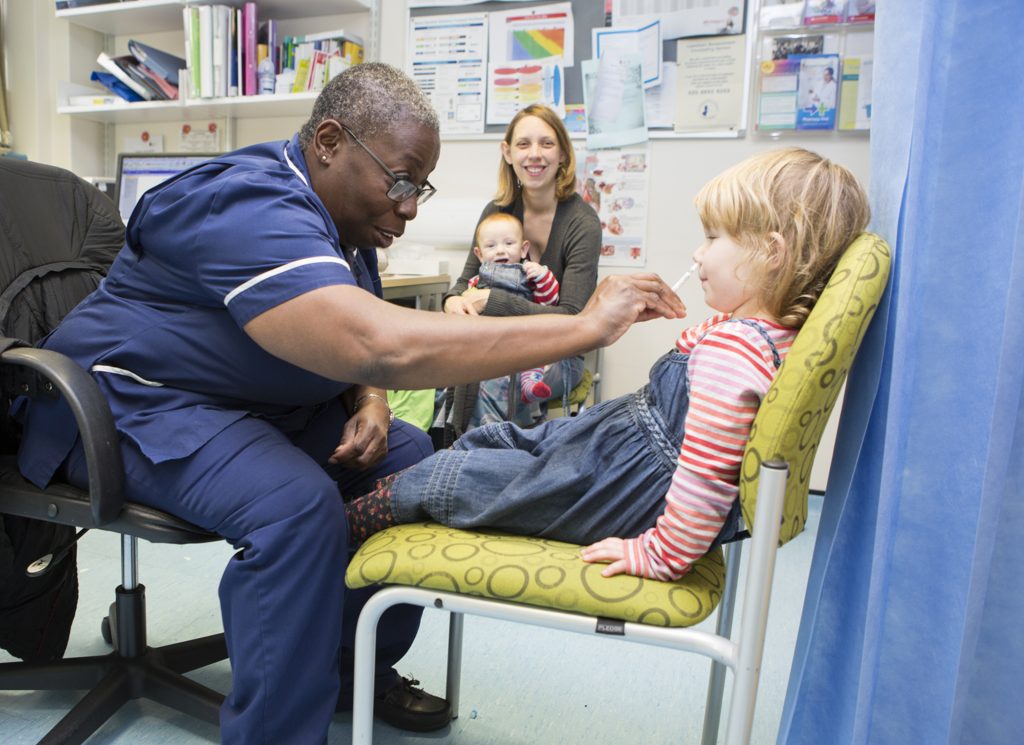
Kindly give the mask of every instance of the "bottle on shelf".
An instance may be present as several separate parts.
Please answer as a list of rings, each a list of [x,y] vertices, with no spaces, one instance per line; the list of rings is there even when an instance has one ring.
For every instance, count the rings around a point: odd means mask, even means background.
[[[273,63],[269,57],[265,57],[260,63],[257,70],[258,84],[258,94],[273,94],[275,91],[275,68]]]

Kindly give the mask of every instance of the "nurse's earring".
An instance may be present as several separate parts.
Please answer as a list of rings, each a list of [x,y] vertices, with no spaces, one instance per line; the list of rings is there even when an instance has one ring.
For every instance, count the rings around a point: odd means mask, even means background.
[[[326,162],[328,160],[328,156],[326,154],[322,154],[321,156],[321,160],[324,162]]]

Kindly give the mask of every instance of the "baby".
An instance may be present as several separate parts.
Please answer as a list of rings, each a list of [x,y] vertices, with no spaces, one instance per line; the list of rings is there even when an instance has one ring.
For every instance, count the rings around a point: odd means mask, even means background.
[[[469,295],[479,290],[495,287],[514,293],[541,305],[556,305],[559,297],[559,283],[547,267],[526,259],[529,252],[529,241],[524,239],[522,223],[513,215],[497,212],[485,218],[478,226],[473,252],[481,262],[480,273],[469,280],[469,288],[462,294]],[[546,400],[552,395],[551,389],[543,380],[544,368],[534,368],[520,372],[521,399],[527,403]]]

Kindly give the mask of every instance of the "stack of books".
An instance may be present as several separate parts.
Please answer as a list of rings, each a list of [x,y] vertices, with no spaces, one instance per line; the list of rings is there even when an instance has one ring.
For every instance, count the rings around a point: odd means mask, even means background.
[[[96,61],[104,70],[92,72],[92,79],[102,84],[112,93],[129,102],[173,100],[179,98],[178,71],[186,66],[184,59],[133,40],[128,44],[130,54],[112,57],[101,51]],[[73,105],[80,102],[69,98],[69,103]]]

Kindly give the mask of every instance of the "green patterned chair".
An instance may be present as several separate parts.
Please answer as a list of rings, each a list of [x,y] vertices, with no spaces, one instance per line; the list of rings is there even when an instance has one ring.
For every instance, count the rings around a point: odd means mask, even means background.
[[[733,543],[702,558],[687,576],[670,583],[621,575],[604,579],[600,565],[585,564],[579,557],[579,546],[550,540],[480,531],[464,531],[429,523],[396,526],[373,536],[355,555],[345,577],[349,587],[388,584],[365,605],[357,627],[353,743],[363,745],[372,743],[372,697],[376,631],[379,616],[390,606],[403,603],[446,609],[451,612],[447,692],[455,717],[458,711],[462,624],[466,613],[588,634],[609,634],[633,641],[699,653],[713,660],[702,743],[716,743],[726,667],[734,671],[726,740],[731,745],[749,742],[761,662],[776,549],[804,530],[810,474],[820,437],[858,348],[888,281],[890,248],[880,237],[864,233],[849,247],[791,349],[756,417],[741,469],[740,497],[744,521],[752,533],[742,617],[736,638],[730,638],[742,543]],[[707,618],[721,604],[715,632],[691,628]]]

